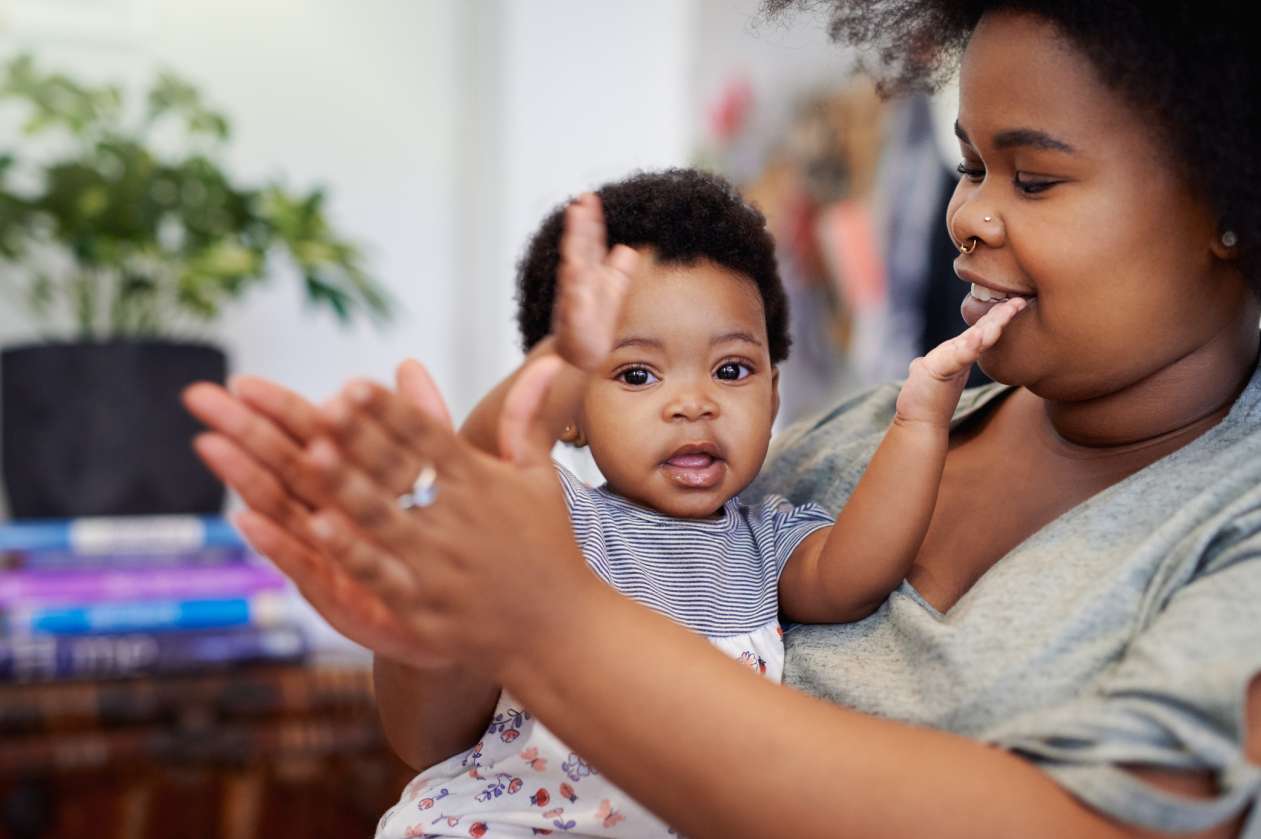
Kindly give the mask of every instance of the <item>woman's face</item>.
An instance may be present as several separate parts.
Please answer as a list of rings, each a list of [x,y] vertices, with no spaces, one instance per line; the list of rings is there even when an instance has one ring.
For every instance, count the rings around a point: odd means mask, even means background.
[[[982,356],[981,366],[995,380],[1027,387],[1046,399],[1076,401],[1117,392],[1172,366],[1227,334],[1238,335],[1243,318],[1256,327],[1256,306],[1241,276],[1229,266],[1212,211],[1180,178],[1149,115],[1138,112],[1097,78],[1089,60],[1050,24],[1033,15],[987,14],[971,39],[962,62],[958,124],[964,173],[947,210],[947,224],[957,244],[976,236],[976,248],[958,257],[954,266],[961,279],[999,291],[1030,296],[1032,305],[1007,328],[1000,343]],[[962,307],[965,319],[974,320],[986,308],[973,291]]]

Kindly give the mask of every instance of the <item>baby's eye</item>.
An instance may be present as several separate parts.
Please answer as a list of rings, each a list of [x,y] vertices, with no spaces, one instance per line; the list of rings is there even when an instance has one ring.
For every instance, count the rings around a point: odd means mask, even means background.
[[[745,378],[752,373],[752,369],[749,365],[738,362],[731,361],[722,363],[714,372],[715,378],[722,380],[728,380],[733,381]]]
[[[631,367],[620,371],[616,376],[617,379],[626,384],[632,386],[644,386],[660,380],[653,373],[646,368],[642,367]]]

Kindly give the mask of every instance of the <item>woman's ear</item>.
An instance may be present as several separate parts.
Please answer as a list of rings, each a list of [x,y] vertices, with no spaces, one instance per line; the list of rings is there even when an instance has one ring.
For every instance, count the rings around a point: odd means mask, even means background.
[[[565,427],[560,437],[560,441],[576,448],[581,448],[587,446],[587,441],[580,427],[575,423],[571,423]]]

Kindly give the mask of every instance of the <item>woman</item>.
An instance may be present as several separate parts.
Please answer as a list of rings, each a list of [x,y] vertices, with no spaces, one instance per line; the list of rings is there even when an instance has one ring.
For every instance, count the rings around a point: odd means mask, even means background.
[[[817,698],[755,680],[694,636],[608,590],[584,570],[545,451],[527,443],[529,410],[545,381],[523,379],[504,438],[518,455],[513,465],[474,454],[441,420],[441,402],[416,364],[400,367],[400,398],[358,382],[323,413],[262,380],[241,380],[234,396],[205,385],[188,394],[189,405],[217,430],[197,442],[201,455],[253,508],[239,521],[251,540],[286,570],[334,625],[377,652],[379,699],[390,740],[411,764],[422,767],[468,746],[481,731],[501,683],[617,783],[689,836],[1144,836],[1161,829],[1211,836],[1261,836],[1261,481],[1261,377],[1257,373],[1260,272],[1252,31],[1217,17],[1214,3],[1146,8],[1098,1],[1054,4],[892,2],[837,5],[837,34],[892,33],[915,54],[884,51],[902,82],[938,76],[963,42],[959,119],[962,178],[947,213],[961,280],[974,284],[965,317],[995,293],[1028,296],[1032,305],[981,365],[1000,385],[976,391],[961,405],[930,533],[907,581],[875,615],[857,624],[790,630],[786,679]],[[892,412],[892,388],[862,396],[781,440],[758,488],[835,507],[846,499]],[[404,514],[392,501],[430,463],[439,475],[433,504]],[[378,421],[349,422],[357,410]]]

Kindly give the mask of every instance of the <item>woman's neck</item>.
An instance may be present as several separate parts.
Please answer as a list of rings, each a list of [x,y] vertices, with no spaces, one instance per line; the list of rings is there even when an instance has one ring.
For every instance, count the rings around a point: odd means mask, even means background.
[[[1122,389],[1097,398],[1072,402],[1041,400],[1048,428],[1070,455],[1075,450],[1083,456],[1116,453],[1174,441],[1188,442],[1224,418],[1250,379],[1256,366],[1261,337],[1255,316],[1239,328],[1222,332],[1208,343],[1145,378]]]

